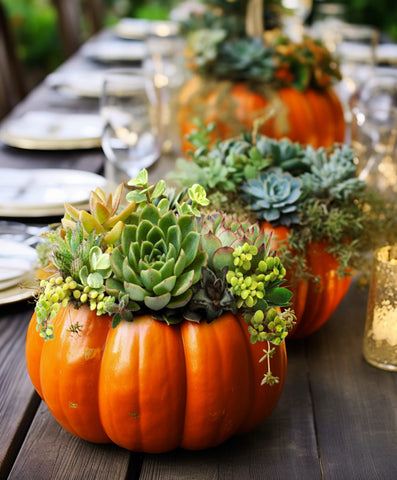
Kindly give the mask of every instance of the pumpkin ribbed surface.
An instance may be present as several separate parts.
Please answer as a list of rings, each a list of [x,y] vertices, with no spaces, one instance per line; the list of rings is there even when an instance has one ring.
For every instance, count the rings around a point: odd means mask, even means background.
[[[164,452],[180,447],[188,449],[201,449],[218,445],[234,434],[250,430],[262,422],[272,411],[280,398],[285,378],[287,361],[284,341],[271,359],[272,373],[280,378],[279,383],[272,386],[260,384],[264,373],[264,365],[258,362],[263,355],[264,344],[251,344],[245,321],[231,314],[225,314],[210,323],[183,322],[172,326],[156,321],[147,315],[136,317],[132,323],[123,321],[115,328],[111,329],[111,317],[97,315],[86,306],[77,310],[70,306],[61,309],[53,320],[55,339],[45,342],[36,333],[36,313],[32,318],[27,332],[26,355],[28,372],[35,387],[58,422],[73,434],[90,441],[100,443],[113,442],[129,450],[153,453]]]
[[[313,241],[308,247],[306,255],[307,270],[319,280],[317,281],[310,278],[294,278],[293,271],[287,270],[287,284],[293,293],[291,308],[295,311],[297,322],[287,337],[303,338],[318,330],[331,316],[349,289],[352,277],[348,275],[341,278],[337,273],[338,261],[335,256],[326,251],[329,244],[324,241]],[[272,232],[272,249],[277,249],[279,243],[285,240],[290,230],[284,226],[273,227],[268,222],[263,222],[262,227],[267,234]]]
[[[244,82],[210,81],[195,74],[183,87],[179,98],[180,102],[179,119],[182,143],[182,150],[185,152],[192,148],[191,144],[186,140],[186,136],[195,128],[194,119],[199,118],[205,123],[216,122],[216,128],[213,135],[213,139],[226,139],[237,135],[244,131],[252,131],[254,119],[262,117],[268,119],[259,129],[259,133],[277,139],[284,137],[304,145],[311,144],[314,148],[331,146],[335,142],[343,142],[345,133],[345,124],[343,111],[340,101],[331,87],[316,90],[311,88],[301,92],[291,87],[286,87],[276,90],[264,85],[255,85]]]

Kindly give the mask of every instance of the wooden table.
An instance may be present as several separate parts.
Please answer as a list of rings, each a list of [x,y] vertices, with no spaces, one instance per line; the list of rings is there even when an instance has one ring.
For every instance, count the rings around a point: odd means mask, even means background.
[[[307,339],[288,341],[287,346],[289,363],[286,383],[281,399],[272,415],[253,432],[231,439],[217,448],[196,452],[179,450],[159,455],[147,455],[128,452],[114,445],[95,445],[76,438],[59,426],[35,392],[27,374],[24,355],[26,329],[34,307],[32,299],[0,307],[0,479],[26,480],[87,479],[162,479],[206,480],[211,479],[272,479],[392,480],[397,478],[397,374],[379,370],[367,364],[362,357],[362,342],[366,305],[366,292],[359,290],[353,282],[348,293],[328,323]],[[0,166],[71,168],[101,172],[104,158],[100,150],[64,152],[30,152],[0,146]],[[37,106],[41,108],[91,111],[98,106],[79,100],[65,100],[42,84],[12,114]],[[152,178],[159,178],[172,168],[174,158],[168,157],[160,160],[151,171]],[[93,67],[78,54],[61,68]]]

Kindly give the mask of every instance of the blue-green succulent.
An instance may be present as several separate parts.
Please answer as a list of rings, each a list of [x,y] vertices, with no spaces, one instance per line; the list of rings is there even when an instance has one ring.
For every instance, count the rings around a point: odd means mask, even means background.
[[[302,183],[300,179],[291,175],[287,172],[283,172],[280,168],[276,167],[260,174],[259,178],[248,180],[241,188],[243,194],[243,198],[252,210],[257,213],[258,217],[270,223],[288,226],[295,223],[299,223],[298,208],[298,203],[302,195]]]

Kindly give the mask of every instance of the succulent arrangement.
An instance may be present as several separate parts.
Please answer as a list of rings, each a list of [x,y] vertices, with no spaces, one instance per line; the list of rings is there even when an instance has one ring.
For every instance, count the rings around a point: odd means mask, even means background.
[[[270,249],[270,240],[256,224],[211,212],[203,214],[209,203],[205,190],[198,183],[178,193],[167,189],[164,180],[149,186],[147,170],[143,170],[129,184],[132,188],[126,196],[128,205],[121,207],[122,185],[112,194],[107,195],[99,188],[91,193],[89,213],[65,204],[65,214],[61,225],[47,234],[45,258],[47,265],[41,272],[41,290],[36,303],[37,329],[44,340],[54,339],[52,320],[61,308],[71,304],[77,309],[86,305],[99,316],[108,314],[112,316],[112,327],[116,328],[122,320],[132,322],[138,316],[149,313],[155,320],[172,325],[185,321],[200,322],[211,322],[227,311],[244,316],[253,343],[260,341],[279,345],[285,338],[294,321],[294,313],[288,308],[292,293],[283,286],[286,271],[281,261]],[[270,383],[276,381],[269,370],[265,376],[265,382]]]
[[[211,148],[206,138],[214,126],[200,127],[190,140],[197,150],[190,152],[193,161],[181,158],[177,161],[176,170],[170,174],[170,179],[185,188],[197,181],[206,189],[211,209],[245,218],[249,215],[252,222],[266,222],[273,226],[284,226],[288,228],[288,240],[280,249],[279,253],[288,270],[294,264],[304,275],[308,274],[304,265],[298,267],[311,241],[324,240],[328,242],[328,251],[337,256],[340,263],[339,274],[346,274],[353,267],[359,267],[363,258],[362,252],[368,251],[385,241],[397,241],[396,209],[394,205],[385,205],[384,201],[363,182],[356,177],[353,149],[341,144],[335,144],[329,148],[305,146],[287,139],[275,140],[256,133],[246,133],[238,137],[219,142]]]
[[[332,80],[339,80],[341,76],[337,62],[321,41],[306,37],[299,42],[293,42],[280,31],[280,2],[265,2],[264,19],[264,36],[250,38],[246,33],[245,21],[247,2],[206,1],[207,9],[201,14],[192,15],[185,25],[187,41],[187,64],[196,73],[221,80],[256,81],[264,81],[276,88],[290,86],[302,91],[311,86],[323,88],[331,84]]]

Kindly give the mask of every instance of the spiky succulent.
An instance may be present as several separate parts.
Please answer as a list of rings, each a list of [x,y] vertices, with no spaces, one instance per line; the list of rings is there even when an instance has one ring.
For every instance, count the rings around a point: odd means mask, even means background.
[[[252,210],[257,213],[258,217],[265,220],[270,223],[289,226],[300,221],[298,214],[298,203],[302,195],[302,183],[300,179],[292,176],[288,172],[284,172],[279,168],[272,168],[267,171],[260,174],[259,178],[250,180],[241,187],[244,199]]]
[[[103,190],[99,187],[90,193],[89,201],[90,213],[84,210],[80,210],[69,204],[65,204],[65,214],[62,223],[63,227],[74,229],[78,221],[81,225],[85,236],[93,232],[97,234],[103,234],[103,241],[107,244],[115,244],[120,238],[124,223],[128,218],[131,212],[135,211],[136,207],[135,203],[130,203],[124,208],[120,208],[120,203],[122,198],[123,184],[120,184],[116,189],[113,194],[111,192],[107,197]]]

